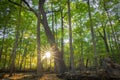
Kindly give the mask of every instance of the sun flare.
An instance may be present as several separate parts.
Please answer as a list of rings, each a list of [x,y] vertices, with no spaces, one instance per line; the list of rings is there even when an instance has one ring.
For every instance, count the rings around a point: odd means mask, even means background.
[[[48,58],[52,57],[51,56],[51,53],[49,51],[45,53],[45,57]]]

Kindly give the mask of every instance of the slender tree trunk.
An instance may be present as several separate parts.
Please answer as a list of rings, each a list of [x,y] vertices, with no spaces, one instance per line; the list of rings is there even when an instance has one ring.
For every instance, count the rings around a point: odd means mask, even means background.
[[[23,38],[23,35],[24,31],[23,30],[19,33],[21,33],[20,36],[20,40],[19,38],[18,44],[20,44],[20,51],[22,48],[23,39],[22,41]],[[18,63],[17,63],[19,67],[18,66],[18,71],[20,69],[21,71],[20,67],[21,65],[20,60],[21,62],[20,58],[21,60],[21,53],[19,53],[18,56],[19,56],[17,60],[18,60]]]
[[[37,74],[38,74],[42,75],[42,71],[43,73],[42,68],[41,55],[40,50],[40,19],[38,17],[37,28]]]
[[[11,55],[10,69],[10,73],[9,76],[12,76],[13,71],[14,73],[15,68],[15,64],[16,54],[16,50],[18,46],[19,32],[20,23],[21,21],[20,22],[21,12],[21,6],[18,14],[18,22],[19,22],[17,26],[16,26],[15,39],[14,45],[13,48]],[[20,3],[21,5],[21,0]]]
[[[55,25],[56,27],[55,36],[56,40],[55,38],[56,45],[58,43],[57,34],[57,17],[56,16],[57,14],[55,12]],[[54,72],[58,72],[57,71],[56,65],[57,67],[55,59],[54,60]],[[54,54],[55,54],[55,53],[54,52]]]
[[[104,41],[106,48],[107,53],[111,53],[110,52],[107,40],[106,32],[105,28],[103,28],[104,36]]]
[[[102,33],[99,31],[98,31],[103,40],[105,45],[106,51],[108,54],[108,56],[110,52],[108,43],[106,33],[105,27],[103,27],[103,36]]]
[[[26,71],[26,59],[24,59],[23,70]]]
[[[53,0],[52,0],[51,4],[52,16],[52,30],[53,36],[55,34],[54,29],[54,18],[53,7]]]
[[[74,58],[73,55],[74,57],[73,53],[72,40],[72,31],[71,24],[71,20],[70,7],[70,0],[68,0],[68,14],[69,26],[69,39],[70,51],[70,64],[71,72],[74,73],[75,71],[74,62]]]
[[[88,65],[89,59],[86,59],[86,68],[88,68]]]
[[[8,46],[5,50],[5,54],[3,55],[5,55],[4,60],[3,69],[6,69],[6,65],[7,59],[7,53],[6,55],[8,48]]]
[[[15,62],[16,54],[16,50],[18,46],[18,44],[19,32],[17,28],[16,35],[16,36],[13,49],[12,52],[11,59],[10,70],[10,74],[11,76],[13,72],[15,67]]]
[[[64,34],[63,21],[63,12],[61,8],[61,54],[63,59],[64,49],[64,44],[63,37],[64,39]]]
[[[112,43],[114,43],[115,45],[116,46],[112,48],[114,49],[115,47],[118,53],[120,51],[118,50],[119,48],[117,43],[116,43],[117,41],[117,39],[115,35],[115,30],[112,24],[112,22],[110,18],[110,15],[107,9],[105,0],[103,0],[103,2],[104,8],[108,18],[109,23],[111,28],[112,34],[115,41],[113,41],[113,39],[111,39]],[[113,51],[113,53],[114,53],[114,52]]]
[[[95,36],[94,31],[93,24],[91,16],[90,3],[90,1],[88,0],[88,11],[89,15],[90,25],[91,33],[93,46],[94,56],[94,63],[96,67],[97,70],[98,65],[97,61],[97,57],[96,44]]]
[[[40,40],[40,24],[41,20],[40,22],[41,16],[40,18],[41,14],[40,12],[41,4],[41,0],[39,0],[39,4],[38,8],[39,10],[37,20],[37,75],[42,75],[43,74],[42,71],[43,73],[42,66],[41,58],[40,47],[40,43],[41,45]]]
[[[55,24],[55,39],[56,41],[54,42],[58,43],[58,39],[57,32],[58,34],[57,27],[57,17],[56,16],[57,14],[55,12],[55,18],[54,16]]]
[[[22,66],[24,62],[24,60],[26,56],[27,51],[27,47],[28,45],[26,43],[24,50],[24,52],[22,58],[20,65],[19,70],[22,70]]]
[[[80,70],[84,70],[84,60],[83,47],[83,41],[81,41],[80,45],[81,49],[79,50],[81,50],[81,54],[80,58],[81,60],[80,61],[81,65],[78,66],[80,66]],[[81,36],[82,36],[82,35],[81,34]]]
[[[13,49],[12,52],[11,58],[10,69],[10,76],[12,76],[12,74],[15,68],[15,62],[16,54],[16,50],[18,46],[18,44],[19,32],[17,28],[16,31],[16,36]]]
[[[32,52],[30,55],[30,71],[32,68]]]
[[[3,32],[2,42],[0,50],[0,60],[1,62],[1,58],[3,51],[4,41],[6,29],[6,27],[4,27]]]

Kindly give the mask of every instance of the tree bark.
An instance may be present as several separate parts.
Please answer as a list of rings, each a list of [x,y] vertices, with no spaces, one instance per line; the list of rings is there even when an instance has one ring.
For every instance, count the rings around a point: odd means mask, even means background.
[[[109,53],[110,52],[107,40],[106,32],[105,28],[103,28],[104,36],[104,41],[106,48],[107,53]]]
[[[37,74],[40,74],[41,76],[42,72],[42,64],[41,59],[40,46],[40,19],[38,17],[37,26]]]
[[[69,26],[69,40],[70,52],[70,64],[71,72],[74,73],[75,72],[74,63],[74,58],[73,55],[74,57],[73,53],[72,40],[72,31],[71,24],[71,20],[70,7],[70,0],[68,0],[68,14]]]
[[[95,36],[94,31],[93,24],[91,16],[90,3],[90,1],[88,0],[88,10],[90,23],[90,27],[92,39],[93,46],[94,56],[94,63],[96,67],[97,70],[98,65],[97,61],[97,57],[96,44]]]
[[[63,59],[64,49],[64,42],[63,37],[64,39],[64,34],[63,21],[63,10],[61,8],[61,51],[62,57]]]

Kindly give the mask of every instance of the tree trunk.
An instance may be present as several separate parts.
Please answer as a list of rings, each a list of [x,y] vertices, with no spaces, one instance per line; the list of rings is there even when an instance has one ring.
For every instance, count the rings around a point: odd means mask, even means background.
[[[105,45],[106,51],[108,54],[108,56],[110,52],[108,43],[106,33],[105,27],[101,26],[103,27],[103,36],[102,33],[99,31],[98,31],[103,40]]]
[[[104,27],[103,29],[104,35],[104,41],[106,48],[107,53],[109,53],[110,52],[108,44],[106,35],[106,31]]]
[[[5,47],[5,52],[4,56],[5,54],[4,60],[3,69],[6,69],[6,65],[7,59],[7,54],[6,54],[8,50],[8,46],[6,49]]]
[[[60,73],[66,72],[65,71],[65,64],[63,58],[61,57],[61,53],[58,48],[56,42],[55,44],[55,40],[54,36],[51,31],[48,25],[46,14],[43,7],[44,5],[45,0],[38,0],[40,1],[39,8],[40,11],[43,19],[42,18],[42,23],[45,30],[45,32],[49,42],[50,42],[51,45],[54,53],[54,64],[57,64],[54,66],[56,70],[55,72]]]
[[[16,54],[16,50],[18,46],[18,41],[19,35],[19,31],[20,30],[16,29],[16,36],[13,49],[12,52],[11,57],[10,70],[10,76],[12,76],[12,74],[15,68],[15,62]]]
[[[58,35],[57,26],[57,20],[56,16],[57,14],[55,12],[55,18],[54,16],[55,24],[55,42],[58,43],[58,38],[57,33]]]
[[[19,32],[20,23],[21,21],[20,22],[21,16],[21,6],[18,14],[18,22],[19,22],[17,26],[16,26],[15,39],[15,40],[12,52],[11,53],[11,57],[10,68],[10,72],[9,76],[12,76],[13,71],[14,73],[15,68],[15,64],[16,54],[16,50],[18,46]],[[20,3],[21,5],[21,0]]]
[[[19,45],[20,47],[19,46],[21,52],[22,47],[23,39],[24,30],[22,29],[20,33],[20,38],[18,42],[18,44],[21,44]],[[18,64],[17,62],[18,66],[20,66],[20,62],[21,54],[20,52],[18,55],[19,56],[17,60],[18,60]],[[18,68],[19,70],[19,67]]]
[[[61,51],[62,57],[63,59],[64,49],[64,44],[63,37],[64,39],[64,34],[63,21],[63,12],[61,8]]]
[[[4,27],[3,31],[3,35],[2,42],[0,50],[0,60],[1,62],[1,58],[3,51],[4,41],[6,29],[6,27]]]
[[[54,19],[53,8],[53,0],[52,0],[51,4],[52,16],[52,30],[53,36],[55,34],[54,29]]]
[[[83,42],[82,40],[80,44],[81,50],[80,48],[81,52],[80,60],[80,64],[79,67],[80,65],[80,70],[84,70],[84,60],[83,47]],[[82,37],[82,34],[81,35]]]
[[[88,11],[89,15],[90,25],[91,33],[93,46],[94,56],[94,63],[96,67],[97,70],[98,65],[97,60],[97,56],[96,47],[96,43],[94,31],[93,24],[91,16],[90,3],[90,1],[88,0]]]
[[[40,50],[40,19],[38,17],[37,28],[37,74],[38,74],[42,75],[42,71],[43,73],[42,68],[41,55]]]
[[[41,20],[40,14],[41,16],[40,12],[40,8],[41,4],[40,5],[41,1],[42,0],[39,0],[39,4],[38,8],[39,10],[37,20],[37,75],[42,75],[43,70],[42,69],[41,55],[40,50],[40,21],[41,23],[40,18]]]
[[[24,52],[22,58],[20,65],[19,70],[22,70],[22,65],[26,56],[27,49],[27,45],[26,43],[24,50]]]
[[[30,62],[29,67],[30,65],[30,71],[32,68],[32,52],[30,55]]]
[[[25,72],[26,68],[26,59],[24,59],[23,69]]]
[[[68,14],[69,26],[69,39],[70,51],[70,64],[71,72],[74,73],[75,71],[74,62],[74,58],[73,55],[74,57],[73,53],[72,40],[72,31],[71,24],[71,20],[70,7],[70,0],[68,0]]]

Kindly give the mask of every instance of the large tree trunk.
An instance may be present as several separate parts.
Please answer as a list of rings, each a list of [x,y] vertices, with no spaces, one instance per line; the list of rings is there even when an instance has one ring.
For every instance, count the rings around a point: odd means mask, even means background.
[[[43,7],[44,5],[45,0],[38,0],[40,1],[39,8],[40,11],[43,19],[42,18],[42,23],[45,30],[45,32],[49,42],[50,42],[51,45],[54,53],[54,62],[55,66],[54,66],[56,71],[54,72],[58,73],[62,73],[65,72],[65,65],[64,61],[62,57],[62,55],[58,48],[57,43],[56,45],[54,36],[51,31],[48,25],[46,14]]]

